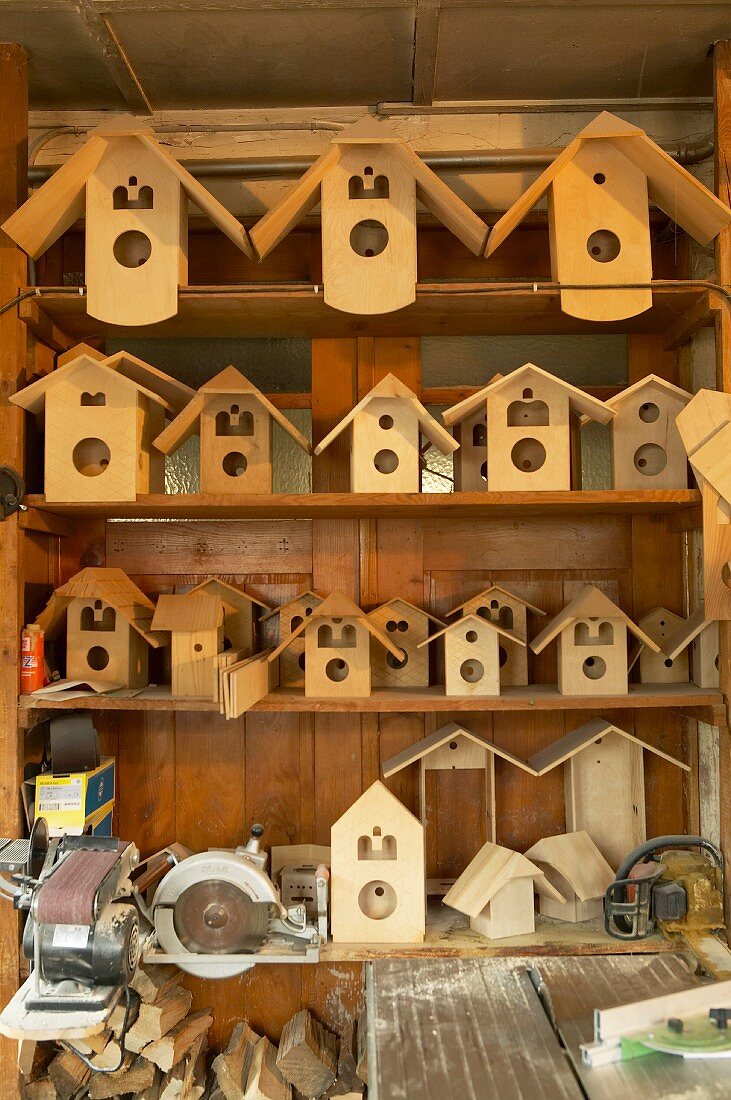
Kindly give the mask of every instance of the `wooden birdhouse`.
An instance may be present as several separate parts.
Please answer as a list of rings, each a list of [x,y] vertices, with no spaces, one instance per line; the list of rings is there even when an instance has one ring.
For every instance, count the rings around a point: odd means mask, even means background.
[[[278,424],[308,455],[311,451],[310,444],[280,411],[250,382],[234,366],[229,366],[200,388],[191,402],[169,426],[155,439],[155,447],[167,455],[181,446],[190,436],[198,434],[200,441],[200,492],[218,495],[231,495],[272,492],[273,462],[273,423]]]
[[[375,781],[331,827],[331,850],[330,923],[333,943],[421,943],[425,935],[424,834],[422,825],[380,781]]]
[[[261,616],[260,623],[265,624],[278,620],[278,631],[277,644],[289,641],[287,647],[281,650],[279,658],[280,666],[280,684],[284,687],[304,687],[305,679],[305,638],[303,632],[292,639],[293,634],[302,624],[323,602],[323,597],[310,590],[304,590],[288,602],[268,611]]]
[[[628,631],[654,654],[659,652],[659,645],[638,626],[598,588],[588,585],[557,615],[531,643],[531,649],[538,654],[554,639],[558,639],[558,691],[566,695],[623,695],[628,693],[628,662],[627,639]]]
[[[414,301],[417,277],[416,203],[418,199],[476,255],[483,255],[487,233],[486,224],[433,173],[402,139],[380,123],[366,117],[335,136],[332,144],[288,194],[253,227],[249,236],[259,258],[263,259],[320,200],[322,227],[322,266],[325,302],[332,307],[349,313],[378,314],[400,309]]]
[[[66,628],[66,680],[92,681],[130,688],[144,688],[148,682],[148,647],[159,648],[165,644],[165,637],[152,627],[154,605],[127,576],[120,568],[85,568],[54,592],[37,622],[47,640],[52,641]]]
[[[443,413],[444,423],[450,426],[470,417],[479,407],[487,410],[487,484],[490,491],[547,491],[570,490],[572,486],[571,465],[572,435],[578,431],[578,417],[583,416],[606,424],[614,414],[603,402],[536,366],[529,363],[494,382]],[[580,486],[580,471],[575,470],[574,479]]]
[[[254,256],[244,227],[156,141],[151,130],[96,130],[81,149],[57,171],[1,226],[11,239],[35,260],[85,213],[85,278],[88,315],[110,324],[137,326],[154,324],[178,313],[178,287],[187,284],[187,204],[190,199],[246,256]]]
[[[375,636],[371,638],[371,674],[373,687],[429,687],[429,667],[428,650],[418,648],[428,637],[430,622],[440,627],[444,625],[440,620],[405,600],[397,598],[387,602],[370,612],[367,618],[382,631],[391,636],[404,655],[400,660],[383,648]]]
[[[446,855],[440,854],[437,839],[443,830],[453,831],[452,813],[455,802],[465,795],[465,782],[469,780],[467,773],[481,773],[481,796],[484,803],[484,840],[496,841],[496,795],[495,756],[531,774],[526,762],[463,726],[450,722],[382,763],[382,772],[385,779],[418,762],[419,768],[419,811],[427,842],[427,850],[437,854],[437,866],[433,868],[434,877],[427,877],[427,894],[437,896],[445,894],[465,865],[475,854],[474,850],[464,851],[464,844],[449,844]],[[477,793],[475,786],[469,786],[470,798]],[[440,796],[446,812],[440,813]],[[430,833],[434,842],[430,845],[428,841]]]
[[[664,650],[668,640],[686,620],[664,607],[657,607],[639,620],[639,627],[658,644],[660,652],[651,652],[644,646],[639,646],[639,681],[643,684],[688,683],[690,679],[688,654],[683,650],[674,658],[669,657]]]
[[[581,830],[543,838],[524,853],[543,873],[545,877],[565,900],[558,902],[548,894],[542,892],[539,884],[539,912],[544,916],[575,923],[602,917],[604,896],[607,888],[614,879],[614,872],[586,831]]]
[[[350,480],[352,492],[371,492],[416,493],[420,491],[421,479],[420,442],[422,434],[444,454],[451,454],[458,445],[449,433],[432,417],[410,389],[392,375],[388,373],[314,449],[314,455],[319,456],[346,428],[351,427],[350,448]]]
[[[615,414],[611,422],[613,488],[627,490],[660,489],[686,489],[688,485],[688,460],[675,421],[677,416],[691,399],[692,395],[654,375],[649,375],[606,402]]]
[[[460,413],[460,419],[448,418],[453,409],[444,410],[443,418],[446,424],[452,428],[454,437],[459,445],[453,459],[454,490],[467,492],[488,491],[487,454],[487,410],[485,401],[480,401],[472,406],[469,412]],[[502,378],[502,374],[495,374],[490,380],[490,384]],[[459,409],[463,402],[459,402],[454,408]]]
[[[601,718],[595,718],[530,757],[527,763],[540,777],[559,765],[565,765],[565,806],[567,831],[586,831],[610,866],[617,869],[625,856],[647,838],[646,823],[643,751],[647,751],[685,771],[691,771],[686,764],[655,747],[645,743],[626,731]]]
[[[224,610],[223,633],[223,649],[236,651],[241,659],[257,651],[256,629],[257,625],[257,616],[260,610],[269,611],[269,605],[217,577],[209,577],[191,590],[193,593],[202,592],[220,597]]]
[[[675,663],[690,645],[691,649],[692,680],[698,687],[706,689],[717,689],[719,685],[719,640],[718,621],[706,619],[705,603],[701,603],[687,620],[681,620],[663,643],[663,651],[666,657]]]
[[[425,647],[439,638],[444,637],[445,691],[446,696],[500,696],[500,645],[503,640],[509,640],[519,647],[526,644],[517,634],[492,621],[473,614],[467,614],[440,630],[420,644],[419,648]]]
[[[539,888],[552,896],[557,903],[564,899],[545,877],[539,867],[519,853],[487,841],[444,897],[443,903],[469,916],[471,929],[491,939],[497,939],[532,934],[535,930],[534,892]]]
[[[83,353],[10,397],[12,402],[32,413],[43,415],[45,444],[44,489],[47,502],[135,501],[137,494],[164,493],[164,458],[152,445],[153,438],[164,428],[166,413],[170,413],[193,391],[125,352],[103,359]]]
[[[647,285],[653,280],[649,212],[650,200],[702,245],[708,245],[731,221],[730,209],[649,138],[642,129],[604,111],[581,132],[497,222],[489,235],[485,256],[490,257],[542,197],[547,196],[552,279],[565,287],[561,292],[561,309],[570,315],[596,321],[617,320],[639,314],[652,306],[652,291]],[[597,289],[574,289],[578,285]]]
[[[446,613],[449,619],[459,613],[463,616],[471,614],[490,621],[517,635],[523,644],[514,643],[510,637],[504,636],[499,643],[500,687],[528,685],[527,643],[527,615],[529,611],[536,615],[545,616],[545,612],[503,587],[494,584]]]
[[[179,697],[213,698],[216,691],[217,668],[215,662],[215,656],[223,650],[223,637],[224,606],[220,597],[203,591],[185,594],[161,595],[158,600],[153,620],[153,628],[158,631],[170,632],[172,653],[172,696]]]
[[[356,604],[341,591],[332,593],[288,635],[281,640],[279,645],[270,655],[269,660],[274,661],[303,634],[305,639],[305,697],[356,698],[368,697],[371,691],[370,636],[374,637],[399,661],[404,654],[385,631],[380,630]]]

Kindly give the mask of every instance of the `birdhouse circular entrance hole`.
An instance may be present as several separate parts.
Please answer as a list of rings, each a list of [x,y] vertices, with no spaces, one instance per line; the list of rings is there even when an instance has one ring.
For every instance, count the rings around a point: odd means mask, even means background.
[[[647,476],[653,476],[658,474],[664,470],[667,464],[667,455],[664,449],[660,445],[649,443],[643,445],[636,450],[634,457],[634,464],[636,469],[641,473]]]
[[[389,449],[383,449],[378,451],[374,457],[374,465],[377,471],[383,474],[388,474],[392,473],[398,468],[399,462],[398,455],[393,451]]]
[[[369,219],[357,223],[350,232],[350,246],[356,254],[365,258],[375,257],[384,251],[389,241],[389,235],[385,226],[377,220]]]
[[[113,247],[113,254],[116,261],[122,266],[129,268],[142,267],[150,257],[152,249],[151,241],[145,234],[137,230],[129,230],[122,233],[115,241]]]
[[[109,448],[105,442],[100,439],[89,437],[79,441],[74,448],[72,454],[72,461],[77,471],[84,476],[89,477],[98,476],[105,472],[109,465],[111,457]]]
[[[240,477],[245,473],[248,465],[246,457],[239,452],[230,452],[224,458],[222,464],[223,469],[226,474],[231,477]]]
[[[621,244],[617,235],[610,230],[602,229],[592,233],[587,240],[587,250],[592,259],[601,263],[610,262],[618,257],[621,249]]]
[[[645,423],[652,423],[658,420],[660,412],[658,405],[653,402],[645,402],[639,407],[638,414],[640,420]]]
[[[582,670],[585,676],[590,679],[595,680],[601,679],[606,674],[606,662],[600,656],[590,656],[583,661]]]
[[[101,646],[94,646],[88,651],[87,658],[87,663],[90,668],[95,671],[101,671],[106,668],[109,663],[109,654],[107,650]]]
[[[349,667],[347,663],[340,658],[334,658],[327,662],[325,669],[326,676],[333,682],[339,683],[344,681],[349,674]]]
[[[372,880],[362,887],[358,897],[358,903],[361,910],[368,918],[375,920],[381,920],[387,918],[395,911],[397,904],[397,895],[392,886],[383,880]]]
[[[529,473],[536,472],[544,465],[546,458],[546,452],[544,447],[538,440],[528,437],[520,440],[514,445],[511,451],[511,461],[518,471]]]
[[[473,659],[463,662],[460,668],[460,675],[463,680],[468,683],[477,683],[483,678],[484,672],[484,668],[481,662]]]

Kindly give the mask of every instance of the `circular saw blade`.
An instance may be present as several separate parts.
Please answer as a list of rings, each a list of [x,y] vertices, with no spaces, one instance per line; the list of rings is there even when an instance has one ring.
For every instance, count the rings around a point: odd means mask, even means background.
[[[236,885],[225,880],[209,879],[192,884],[181,893],[175,905],[174,914],[175,932],[188,951],[207,954],[247,953],[256,951],[266,939],[269,921],[269,903],[254,901]]]

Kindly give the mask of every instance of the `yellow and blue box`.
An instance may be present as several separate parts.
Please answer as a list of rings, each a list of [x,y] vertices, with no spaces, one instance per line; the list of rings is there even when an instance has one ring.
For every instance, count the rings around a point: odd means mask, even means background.
[[[93,835],[111,835],[111,820],[115,794],[115,758],[103,757],[98,768],[91,771],[66,774],[41,773],[35,779],[35,798],[34,805],[35,817],[43,816],[47,822],[50,836],[81,835],[90,827]]]

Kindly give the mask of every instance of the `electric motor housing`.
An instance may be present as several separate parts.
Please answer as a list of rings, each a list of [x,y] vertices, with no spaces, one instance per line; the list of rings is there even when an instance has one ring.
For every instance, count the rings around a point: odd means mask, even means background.
[[[139,961],[140,952],[138,912],[129,902],[114,902],[107,905],[93,926],[82,925],[50,924],[36,925],[32,918],[27,921],[23,937],[24,956],[32,960],[34,956],[33,932],[35,928],[40,940],[41,976],[48,982],[75,981],[86,985],[105,986],[126,986],[133,976]]]

